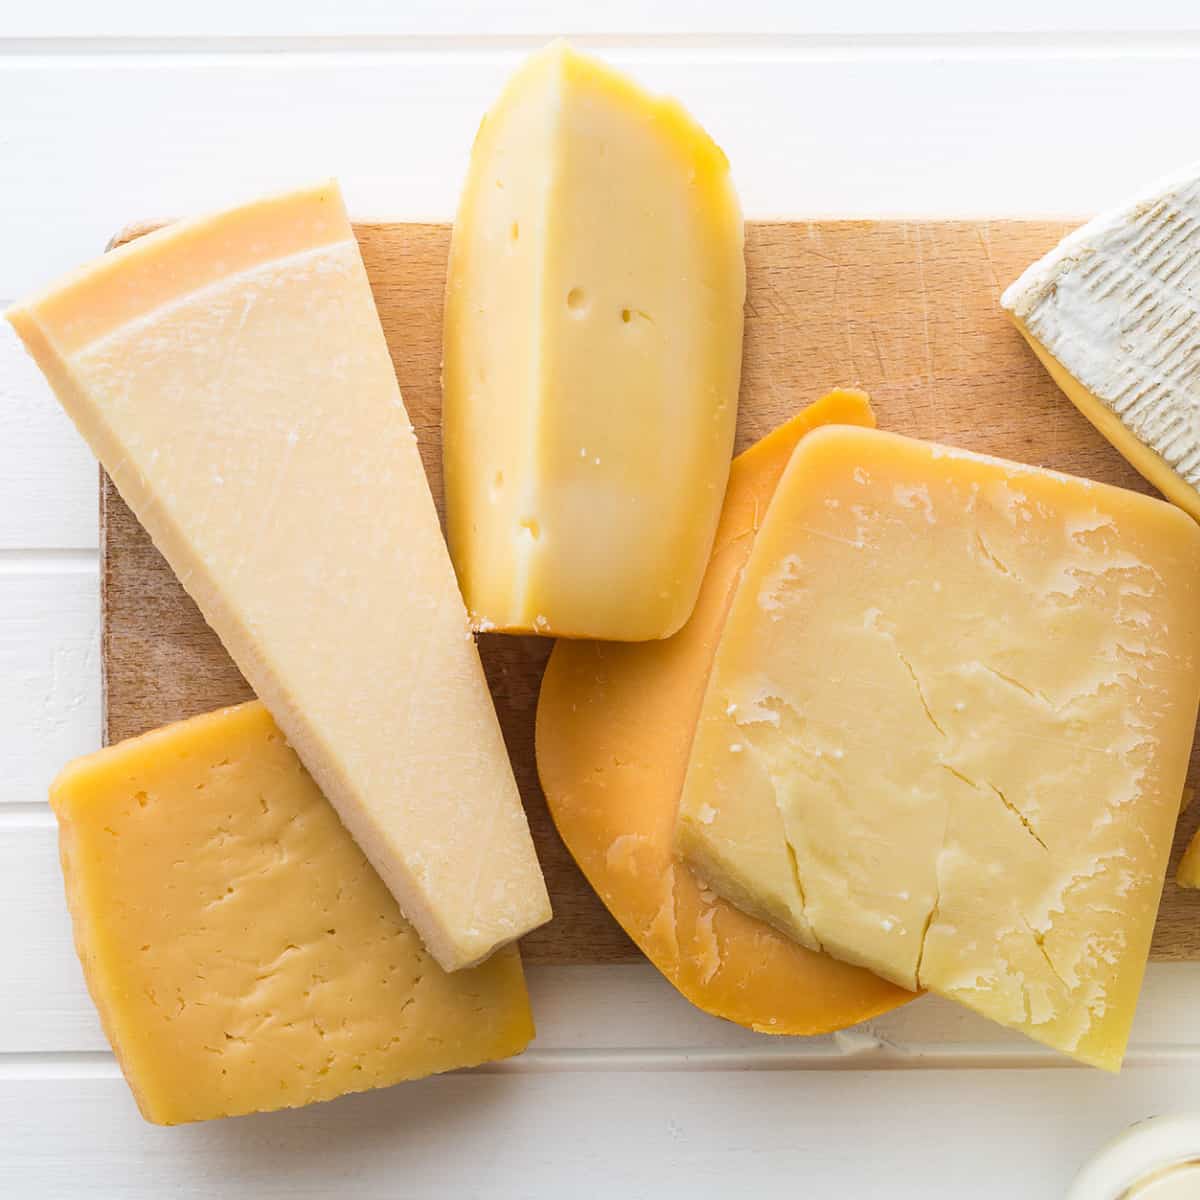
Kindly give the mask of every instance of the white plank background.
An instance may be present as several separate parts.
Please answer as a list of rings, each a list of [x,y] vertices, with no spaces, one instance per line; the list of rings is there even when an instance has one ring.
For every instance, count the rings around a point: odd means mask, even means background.
[[[1200,1106],[1200,965],[1151,968],[1126,1071],[1116,1080],[1073,1066],[943,1003],[925,999],[854,1034],[814,1040],[761,1038],[700,1015],[646,967],[532,970],[539,1037],[531,1053],[508,1064],[295,1112],[163,1132],[141,1123],[102,1039],[71,949],[44,788],[59,765],[99,744],[95,465],[6,329],[0,333],[0,984],[0,1197],[325,1197],[334,1187],[358,1196],[710,1196],[787,1190],[808,1197],[1060,1197],[1075,1168],[1110,1135],[1147,1114]],[[210,0],[206,3],[52,1],[0,7],[0,301],[11,300],[93,254],[126,221],[184,213],[302,180],[338,175],[357,216],[448,217],[479,116],[514,63],[548,37],[567,32],[655,87],[681,96],[727,148],[748,215],[1086,215],[1200,153],[1200,5],[1193,0],[1010,0],[1005,4],[925,0],[816,4],[771,0],[445,3],[441,0]]]

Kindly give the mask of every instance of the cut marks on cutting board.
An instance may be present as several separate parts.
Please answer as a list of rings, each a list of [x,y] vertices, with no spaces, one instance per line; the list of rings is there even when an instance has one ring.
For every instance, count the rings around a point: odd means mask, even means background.
[[[1153,491],[1063,397],[999,309],[1000,290],[1059,240],[1070,226],[1047,221],[901,222],[823,221],[748,224],[746,338],[737,438],[739,452],[831,387],[866,388],[882,428],[1056,469],[1146,492]],[[251,697],[250,689],[106,476],[101,477],[104,735],[111,742],[187,716]],[[479,646],[554,905],[555,920],[522,940],[527,962],[600,963],[635,960],[639,954],[584,880],[555,832],[537,781],[532,738],[537,692],[550,640],[484,634]],[[360,224],[355,227],[387,340],[436,502],[441,510],[440,407],[441,316],[449,227],[438,224]],[[1151,954],[1159,960],[1200,959],[1200,895],[1176,888],[1172,869],[1200,818],[1198,803],[1181,820]],[[1200,754],[1194,753],[1188,783],[1200,783]],[[118,243],[151,229],[151,225],[123,233]]]

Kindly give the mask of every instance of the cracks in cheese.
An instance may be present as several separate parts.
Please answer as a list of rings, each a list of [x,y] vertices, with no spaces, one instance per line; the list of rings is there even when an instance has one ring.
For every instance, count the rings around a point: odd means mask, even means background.
[[[480,966],[447,975],[436,965],[261,704],[252,703],[194,718],[109,748],[68,766],[52,787],[51,802],[59,821],[62,861],[78,951],[104,1027],[146,1119],[171,1124],[300,1105],[519,1053],[534,1035],[518,952],[507,947]]]
[[[711,548],[732,452],[740,372],[745,279],[742,219],[723,153],[676,102],[649,96],[615,72],[558,44],[536,55],[517,73],[479,129],[452,237],[445,310],[443,443],[448,541],[467,604],[478,629],[632,641],[665,637],[677,631],[691,613]]]
[[[1185,776],[1198,699],[1200,531],[1176,509],[1138,494],[873,431],[845,428],[815,432],[799,444],[758,535],[719,647],[691,754],[676,833],[680,849],[717,890],[791,935],[910,988],[927,987],[1060,1049],[1108,1069],[1119,1066],[1143,972]]]
[[[550,918],[550,906],[511,769],[357,246],[336,186],[330,184],[167,228],[116,250],[8,315],[77,425],[248,681],[272,713],[439,963],[449,970],[468,966]]]
[[[1063,392],[1144,477],[1193,516],[1200,520],[1200,265],[1200,163],[1180,175],[1157,184],[1146,195],[1083,226],[1027,271],[1003,293],[1002,303]]]
[[[551,654],[539,697],[536,746],[538,771],[556,827],[584,874],[618,921],[666,978],[698,1008],[761,1032],[812,1035],[839,1029],[889,1010],[911,998],[909,994],[875,976],[796,943],[717,896],[673,853],[672,834],[693,731],[727,609],[776,485],[798,440],[823,423],[873,424],[873,415],[863,393],[834,391],[735,458],[711,558],[693,615],[681,631],[667,640],[630,644],[560,640]],[[716,811],[701,809],[700,820],[715,820]]]

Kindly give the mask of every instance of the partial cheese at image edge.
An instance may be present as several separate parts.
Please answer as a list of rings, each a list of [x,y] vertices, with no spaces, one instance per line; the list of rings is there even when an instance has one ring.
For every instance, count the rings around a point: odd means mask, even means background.
[[[1200,167],[1199,163],[1153,185],[1138,198],[1088,222],[1028,269],[1003,293],[1001,304],[1061,389],[1078,409],[1151,484],[1200,521],[1200,369],[1194,348],[1200,339]]]
[[[681,631],[667,640],[634,644],[559,640],[550,656],[538,702],[536,737],[537,770],[557,829],[588,880],[620,924],[661,973],[697,1008],[762,1033],[815,1035],[843,1028],[894,1009],[914,995],[862,970],[801,946],[720,898],[673,852],[672,835],[693,729],[731,595],[779,479],[797,442],[826,422],[873,426],[874,417],[864,393],[840,390],[822,398],[735,458],[710,562],[693,615]]]
[[[448,542],[472,620],[478,630],[626,641],[660,639],[677,631],[692,611],[712,544],[732,454],[740,376],[745,288],[742,216],[725,155],[677,102],[651,95],[605,65],[557,43],[534,55],[514,75],[479,128],[452,233],[444,321],[443,444]]]
[[[440,964],[448,970],[470,966],[550,918],[550,905],[517,787],[356,243],[336,185],[327,184],[162,229],[119,248],[7,314],[78,428],[256,693],[263,700]]]
[[[1137,493],[878,431],[842,426],[816,431],[797,446],[754,543],[718,648],[691,750],[679,811],[678,846],[717,892],[793,936],[908,987],[923,986],[1095,1066],[1119,1067],[1140,988],[1180,803],[1200,695],[1200,621],[1191,602],[1200,582],[1200,529],[1178,509]]]
[[[250,702],[150,732],[70,764],[53,784],[50,801],[59,823],[62,865],[77,950],[105,1031],[146,1120],[174,1124],[307,1104],[520,1053],[534,1032],[518,951],[508,946],[477,967],[446,974],[438,967],[260,702]]]
[[[1196,833],[1190,841],[1176,869],[1175,880],[1178,887],[1189,889],[1200,889],[1200,832]]]

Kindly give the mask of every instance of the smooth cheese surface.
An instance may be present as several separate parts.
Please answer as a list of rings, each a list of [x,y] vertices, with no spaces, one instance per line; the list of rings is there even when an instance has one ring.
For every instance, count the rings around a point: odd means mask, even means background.
[[[732,454],[740,371],[745,279],[742,218],[724,154],[677,103],[648,95],[609,68],[557,44],[534,56],[514,77],[479,129],[453,233],[445,309],[443,442],[448,540],[462,588],[476,628],[617,640],[645,640],[674,634],[691,613],[710,552]]]
[[[1178,810],[1200,695],[1200,618],[1193,600],[1200,582],[1200,529],[1176,508],[1138,494],[867,429],[818,430],[799,444],[759,533],[725,627],[694,740],[679,813],[678,846],[718,891],[794,936],[910,988],[926,987],[1093,1064],[1115,1069],[1121,1059],[1143,973]]]
[[[1200,168],[1200,164],[1156,185],[1140,198],[1083,226],[1027,271],[1005,291],[1001,302],[1068,398],[1149,482],[1199,520],[1200,516],[1200,322]]]
[[[669,640],[636,644],[559,641],[551,654],[539,697],[536,746],[538,771],[556,826],[585,875],[628,934],[675,987],[700,1009],[759,1031],[783,1034],[818,1034],[845,1027],[898,1006],[912,995],[868,973],[802,947],[713,894],[672,852],[672,833],[691,740],[712,659],[733,591],[775,487],[798,440],[823,423],[873,424],[873,415],[863,393],[841,392],[827,395],[735,459],[711,560],[694,614],[681,631]]]
[[[449,970],[469,965],[550,918],[549,904],[511,768],[352,231],[334,184],[162,230],[123,247],[8,315],[70,414],[138,517],[441,964]]]
[[[77,947],[104,1026],[145,1118],[171,1124],[305,1104],[518,1053],[534,1035],[518,952],[507,947],[476,968],[449,974],[439,969],[262,705],[254,702],[160,729],[75,762],[55,781],[50,798],[59,821],[62,861]]]

